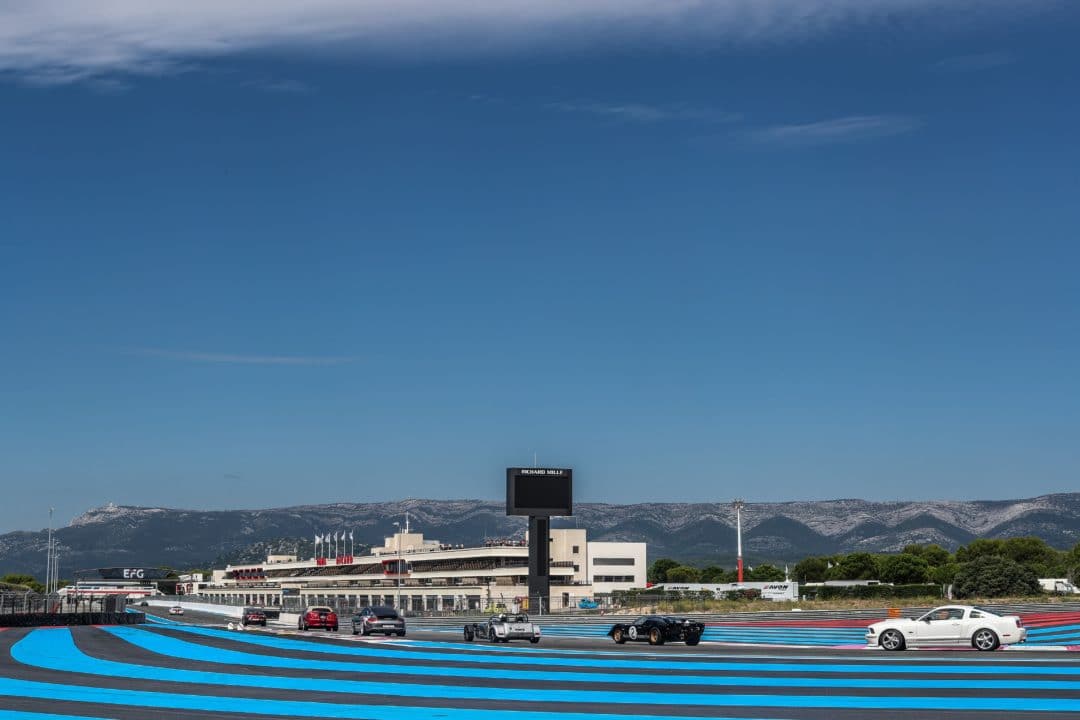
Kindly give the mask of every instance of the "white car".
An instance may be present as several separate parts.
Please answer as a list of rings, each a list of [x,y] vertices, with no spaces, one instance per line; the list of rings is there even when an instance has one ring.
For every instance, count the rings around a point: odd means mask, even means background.
[[[540,643],[541,633],[540,626],[530,621],[528,615],[522,613],[509,615],[503,614],[492,616],[487,623],[469,623],[464,628],[464,640],[469,641],[476,639],[484,639],[494,642],[507,642],[513,639],[526,639],[535,644]]]
[[[894,651],[920,646],[970,646],[982,651],[992,651],[1000,646],[1024,642],[1028,632],[1017,615],[1002,616],[979,607],[958,605],[938,607],[918,618],[899,618],[882,621],[869,626],[865,636],[868,645]]]
[[[184,615],[184,610],[182,606],[178,605],[170,607],[168,611],[170,615]]]

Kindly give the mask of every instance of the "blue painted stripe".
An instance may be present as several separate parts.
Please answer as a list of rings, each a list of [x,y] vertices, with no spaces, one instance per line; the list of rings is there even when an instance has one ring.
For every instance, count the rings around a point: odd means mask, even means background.
[[[431,660],[446,662],[502,664],[516,666],[542,666],[594,668],[597,660],[570,655],[557,649],[545,648],[543,656],[530,647],[529,652],[513,655],[505,653],[497,655],[486,653],[455,654],[408,651],[374,647],[364,644],[339,645],[335,643],[320,643],[182,625],[171,629],[191,634],[219,638],[281,650],[328,654],[365,658],[383,658],[399,660]],[[706,671],[732,671],[816,673],[866,673],[866,664],[798,663],[762,663],[755,657],[749,657],[744,661],[714,662],[692,662],[657,659],[635,660],[613,659],[608,661],[613,668],[681,670],[690,673]],[[1026,675],[1047,674],[1046,668],[993,663],[977,666],[970,663],[938,664],[921,662],[875,666],[872,672],[886,674],[939,672],[953,674]],[[1080,665],[1053,668],[1053,675],[1080,675]],[[126,632],[147,632],[131,626],[113,626],[104,630],[120,635]]]
[[[818,645],[823,647],[862,644],[865,636],[865,630],[856,628],[828,629],[792,627],[788,628],[735,626],[737,627],[708,627],[702,637],[704,642],[719,642],[776,645]],[[1080,638],[1080,626],[1070,625],[1045,628],[1029,629],[1027,642],[1031,645],[1068,643]],[[549,637],[564,637],[593,638],[606,636],[608,629],[604,626],[545,626],[542,633]],[[423,629],[430,631],[461,634],[461,628],[456,626],[430,626]]]
[[[534,713],[518,710],[509,711],[447,708],[378,706],[226,697],[98,688],[0,678],[0,694],[64,701],[76,701],[103,704],[118,704],[130,707],[164,707],[205,711],[240,712],[298,717],[361,718],[368,720],[427,720],[433,715],[464,720],[516,720],[534,717],[550,717],[552,712]],[[828,708],[915,710],[952,710],[1072,712],[1080,712],[1080,700],[1050,698],[843,696],[720,694],[693,697],[710,700],[709,705],[717,707]],[[562,720],[625,720],[633,716],[588,714],[559,711]],[[672,695],[646,694],[648,700],[671,704]],[[397,685],[385,694],[391,696],[405,686]],[[608,703],[613,696],[606,692]],[[701,701],[685,704],[702,705]]]
[[[591,683],[679,685],[689,686],[893,689],[919,688],[926,689],[968,689],[985,687],[984,681],[974,679],[918,680],[875,678],[794,678],[685,675],[617,674],[603,672],[602,667],[593,673],[490,669],[419,665],[402,666],[384,664],[370,670],[393,675],[448,678],[457,677],[502,680],[553,681]],[[323,671],[357,671],[356,664],[259,655],[199,645],[146,632],[127,640],[138,647],[169,657],[178,657],[207,663],[284,669],[303,669]],[[219,683],[218,679],[181,680],[178,676],[147,675],[144,667],[100,660],[83,655],[71,642],[69,634],[63,647],[54,647],[53,634],[38,636],[32,633],[13,647],[12,654],[21,663],[51,669],[156,680]],[[1076,681],[1034,680],[997,680],[994,687],[1004,690],[1074,690]],[[351,689],[346,682],[330,679],[328,687],[299,688],[335,692],[369,692],[362,689]],[[58,658],[76,654],[83,659],[76,669],[61,663]],[[254,685],[272,686],[259,679]]]
[[[552,713],[520,710],[492,710],[465,708],[425,707],[407,707],[387,705],[355,705],[306,701],[290,701],[109,689],[0,678],[0,695],[60,701],[68,701],[141,708],[161,708],[207,712],[228,712],[311,718],[349,718],[369,720],[429,720],[434,716],[451,720],[547,720]],[[682,716],[652,716],[559,712],[559,720],[706,720]],[[731,717],[720,720],[742,720]]]

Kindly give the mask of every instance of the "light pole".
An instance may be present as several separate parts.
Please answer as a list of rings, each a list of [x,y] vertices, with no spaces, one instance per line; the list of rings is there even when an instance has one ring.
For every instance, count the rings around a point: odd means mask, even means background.
[[[394,522],[395,529],[396,548],[395,571],[396,602],[395,606],[398,611],[401,612],[400,585],[401,559],[401,527],[399,522]]]
[[[54,508],[50,507],[49,512],[48,540],[47,543],[47,562],[46,573],[45,594],[49,595],[51,591],[53,571],[53,550],[52,529]]]
[[[744,505],[744,501],[740,499],[733,500],[733,506],[736,512],[737,540],[737,583],[742,584],[744,579],[742,546],[741,535],[741,511]]]

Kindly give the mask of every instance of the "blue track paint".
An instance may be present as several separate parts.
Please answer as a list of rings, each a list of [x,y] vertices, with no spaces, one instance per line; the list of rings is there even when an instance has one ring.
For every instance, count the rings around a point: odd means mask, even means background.
[[[0,678],[0,695],[125,705],[131,707],[161,707],[306,717],[388,719],[428,720],[433,714],[471,720],[481,720],[486,717],[510,720],[527,717],[530,713],[518,710],[508,711],[438,708],[388,708],[375,705],[341,705],[334,703],[240,698],[110,689]],[[644,700],[666,704],[710,705],[715,707],[830,708],[871,709],[948,710],[1080,712],[1080,700],[1051,698],[843,696],[831,695],[754,695],[746,694],[694,695],[695,702],[688,703],[679,695],[643,693]],[[600,715],[558,712],[560,719],[593,720],[627,720],[626,715]],[[582,694],[572,691],[553,691],[543,699],[567,702],[583,702],[571,697]],[[393,696],[406,686],[398,685],[379,696]],[[483,699],[496,699],[492,688],[485,688]],[[550,717],[551,713],[531,713],[535,717]],[[613,695],[604,692],[610,702]],[[393,712],[380,715],[380,710]],[[534,691],[528,691],[530,700]]]
[[[590,683],[643,684],[731,687],[768,687],[878,689],[976,689],[985,686],[981,680],[936,679],[916,681],[900,679],[839,678],[796,678],[684,675],[613,674],[602,672],[602,666],[594,673],[559,672],[430,666],[396,666],[383,664],[369,670],[386,674],[447,679],[455,677],[491,680],[550,681]],[[376,681],[376,690],[371,690],[370,683],[342,680],[314,680],[298,687],[294,678],[275,678],[224,674],[151,667],[101,660],[84,655],[72,642],[69,634],[31,633],[12,648],[12,656],[21,663],[51,669],[139,679],[213,684],[233,684],[331,692],[367,693],[386,687],[386,681]],[[192,644],[143,632],[141,637],[128,640],[136,646],[170,657],[181,657],[199,662],[225,665],[321,671],[357,671],[355,664],[258,655]],[[1074,690],[1075,681],[1037,680],[997,680],[994,686],[1003,690]],[[544,690],[536,690],[530,699],[543,699]]]
[[[478,653],[453,655],[377,648],[366,644],[341,645],[330,643],[319,643],[182,625],[173,629],[190,634],[213,637],[275,649],[338,655],[362,658],[382,658],[396,660],[430,660],[445,662],[452,656],[453,662],[499,664],[520,667],[550,666],[560,668],[596,668],[597,659],[571,656],[551,656],[560,650],[545,649],[546,656],[531,653],[519,655]],[[611,659],[610,668],[653,670],[657,669],[678,670],[690,673],[710,671],[746,671],[758,673],[864,673],[868,671],[865,664],[845,663],[762,663],[755,657],[751,656],[742,661],[716,662],[690,662],[655,659],[645,660]],[[881,674],[936,673],[979,675],[1019,675],[1046,674],[1044,668],[991,663],[978,665],[960,661],[950,664],[921,662],[875,666],[872,672]],[[147,632],[131,626],[115,626],[104,629],[122,637],[127,632]],[[1054,667],[1054,675],[1080,675],[1080,665],[1065,667]]]
[[[368,720],[430,720],[435,717],[451,720],[548,720],[552,713],[520,710],[498,710],[434,707],[407,707],[387,705],[345,705],[336,703],[240,698],[99,688],[0,678],[0,696],[6,696],[122,706],[126,708],[161,708],[207,712],[247,713],[290,717],[349,718]],[[706,720],[682,716],[654,716],[599,714],[559,712],[559,720],[672,720]],[[719,720],[742,720],[731,717]]]

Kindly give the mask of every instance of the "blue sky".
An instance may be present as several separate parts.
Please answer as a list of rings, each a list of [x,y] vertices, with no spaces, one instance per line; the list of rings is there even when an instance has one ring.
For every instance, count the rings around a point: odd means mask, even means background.
[[[425,497],[500,497],[503,467],[533,461],[575,467],[577,500],[618,502],[816,499],[1010,498],[1077,489],[1080,470],[1079,132],[1077,12],[1064,2],[935,3],[928,0],[650,2],[386,2],[234,3],[84,4],[39,0],[0,7],[0,473],[6,488],[0,530],[42,527],[51,503],[62,521],[103,502],[213,508]]]

